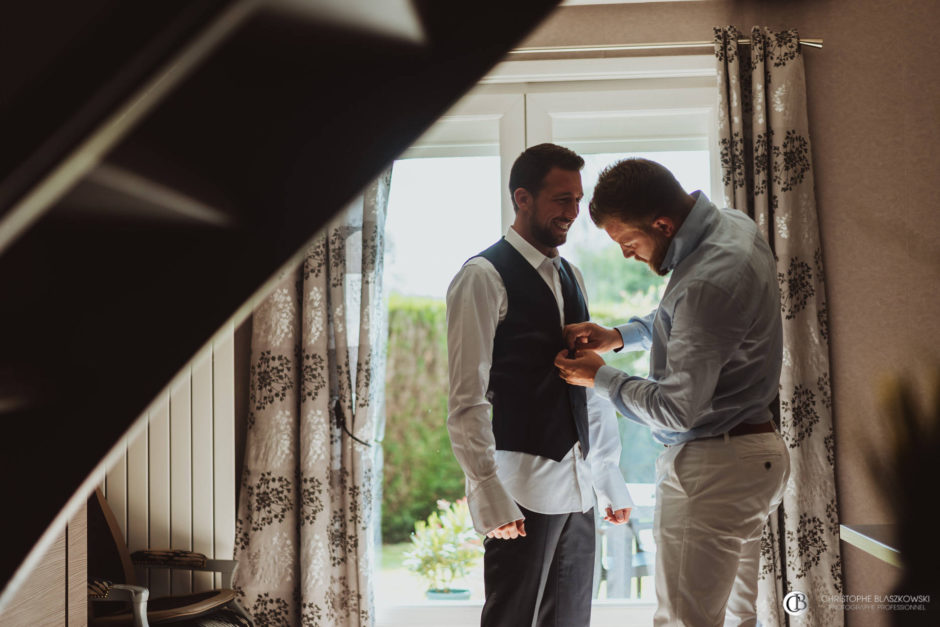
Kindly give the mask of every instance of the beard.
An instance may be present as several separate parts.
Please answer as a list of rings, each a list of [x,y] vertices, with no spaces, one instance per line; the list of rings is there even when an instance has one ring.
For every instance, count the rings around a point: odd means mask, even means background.
[[[536,210],[531,213],[528,220],[528,229],[532,236],[539,244],[548,248],[555,248],[566,243],[568,231],[555,226],[554,219],[544,223],[539,221],[540,216],[540,212],[537,205]]]
[[[669,271],[661,268],[672,239],[653,228],[648,229],[644,228],[644,232],[649,236],[653,243],[653,249],[650,258],[647,263],[654,273],[660,276],[666,276]]]
[[[530,226],[530,231],[539,244],[551,248],[556,248],[566,242],[567,238],[567,232],[555,232],[552,228],[551,224],[547,225],[537,224],[533,222]]]

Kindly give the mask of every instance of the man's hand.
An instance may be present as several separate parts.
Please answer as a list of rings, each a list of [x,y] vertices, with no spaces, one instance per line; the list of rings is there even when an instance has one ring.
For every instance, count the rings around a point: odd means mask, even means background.
[[[524,519],[520,519],[501,526],[485,534],[490,538],[507,539],[514,539],[518,537],[525,537],[526,533],[524,525]]]
[[[611,329],[589,322],[583,322],[564,326],[564,338],[566,346],[575,350],[585,349],[601,353],[621,348],[623,347],[623,339],[619,331],[615,329]]]
[[[613,511],[611,507],[607,507],[605,517],[604,515],[604,520],[613,524],[624,524],[628,522],[632,508],[624,508]]]
[[[574,360],[567,358],[568,350],[563,350],[558,353],[553,364],[559,369],[560,375],[567,383],[584,387],[594,387],[594,379],[597,372],[605,363],[603,359],[595,351],[577,350]]]

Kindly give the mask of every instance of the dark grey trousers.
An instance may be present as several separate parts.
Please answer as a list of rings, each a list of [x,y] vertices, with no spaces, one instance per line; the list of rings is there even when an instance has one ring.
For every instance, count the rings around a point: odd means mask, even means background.
[[[526,537],[507,540],[484,538],[484,570],[485,600],[481,621],[481,627],[588,627],[590,623],[595,545],[594,512],[552,515],[540,514],[521,508],[525,518]]]

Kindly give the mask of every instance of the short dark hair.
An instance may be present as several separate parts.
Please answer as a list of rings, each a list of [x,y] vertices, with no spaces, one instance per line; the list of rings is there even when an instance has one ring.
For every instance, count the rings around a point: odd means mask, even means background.
[[[519,210],[514,197],[514,192],[521,187],[527,190],[535,197],[540,190],[546,175],[554,167],[569,171],[580,171],[585,163],[582,157],[568,148],[549,143],[544,143],[527,148],[516,160],[511,169],[509,181],[509,189],[514,209]]]
[[[589,204],[589,210],[592,220],[601,228],[608,218],[612,217],[632,226],[648,226],[657,218],[663,216],[673,218],[681,216],[688,200],[688,195],[670,171],[659,163],[641,158],[628,158],[609,166],[602,171],[595,186],[593,196]]]

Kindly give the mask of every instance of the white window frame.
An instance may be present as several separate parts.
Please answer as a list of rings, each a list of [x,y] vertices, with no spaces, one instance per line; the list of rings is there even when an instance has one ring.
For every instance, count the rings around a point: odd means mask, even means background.
[[[475,89],[466,95],[398,158],[500,156],[500,190],[508,190],[509,175],[513,161],[525,148],[525,94],[516,87],[489,89]],[[503,231],[512,223],[514,213],[508,191],[501,195],[501,222]]]
[[[508,192],[509,168],[525,147],[551,140],[581,152],[643,152],[661,150],[711,149],[711,180],[713,194],[721,193],[721,171],[718,151],[717,72],[712,54],[623,58],[508,61],[501,63],[398,158],[455,157],[499,155],[501,159],[501,214],[503,231],[515,218]],[[377,607],[376,627],[467,626],[478,625],[482,602],[430,602],[419,604]],[[592,622],[593,627],[650,625],[656,604],[640,599],[593,601]],[[597,137],[591,123],[593,119],[622,135],[611,138]]]
[[[549,141],[567,146],[578,152],[654,152],[658,150],[677,150],[710,149],[711,192],[714,197],[722,190],[720,163],[718,129],[717,68],[712,54],[535,61],[508,61],[497,66],[482,82],[474,93],[489,89],[521,89],[526,101],[525,138],[527,146]],[[595,135],[599,128],[603,128],[603,138]],[[595,136],[591,136],[592,120]]]

